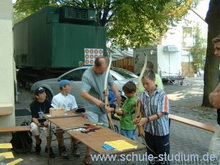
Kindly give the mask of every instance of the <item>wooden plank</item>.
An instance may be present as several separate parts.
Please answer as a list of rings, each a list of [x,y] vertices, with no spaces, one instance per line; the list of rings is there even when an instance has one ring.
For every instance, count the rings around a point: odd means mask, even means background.
[[[0,127],[0,133],[4,133],[17,132],[30,131],[30,126],[15,126],[13,127]]]
[[[122,153],[135,151],[145,149],[146,147],[142,144],[140,142],[134,141],[114,132],[114,131],[111,130],[103,127],[103,128],[100,129],[95,131],[95,132],[84,133],[71,131],[67,131],[68,134],[75,138],[83,143],[88,146],[95,151],[100,154],[118,154]],[[91,123],[88,119],[80,117],[74,117],[72,118],[67,118],[63,119],[61,118],[53,119],[49,119],[52,123],[63,129],[74,128],[84,126],[84,124],[88,124]],[[106,150],[102,147],[102,143],[103,145],[105,141],[111,141],[114,140],[124,140],[132,144],[137,146],[137,149],[133,149],[121,152],[119,151],[114,150],[108,151],[110,150]]]
[[[86,134],[85,133],[70,131],[68,131],[68,135],[69,134],[78,140],[82,142],[96,152],[100,154],[117,154],[129,152],[134,152],[139,150],[146,149],[146,147],[142,144],[140,142],[134,141],[123,136],[114,132],[111,130],[107,128],[103,128],[98,130],[97,130],[94,132],[90,132]],[[129,143],[133,145],[137,146],[137,149],[131,149],[121,152],[122,151],[112,150],[107,150],[102,147],[103,143],[107,141],[112,141],[115,140],[124,140]]]
[[[92,123],[88,121],[88,119],[81,117],[70,117],[68,118],[55,118],[49,119],[49,121],[56,125],[60,128],[65,129],[80,127],[84,126],[84,124],[90,124]]]
[[[170,114],[169,113],[169,118],[172,120],[186,124],[192,126],[205,130],[211,132],[215,132],[216,128],[215,126],[199,122],[193,120],[178,116]]]

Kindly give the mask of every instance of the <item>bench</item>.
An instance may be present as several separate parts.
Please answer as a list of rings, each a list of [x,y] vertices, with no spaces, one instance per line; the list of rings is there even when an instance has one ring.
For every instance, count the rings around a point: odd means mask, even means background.
[[[202,129],[207,131],[212,132],[214,133],[216,129],[216,127],[212,125],[207,124],[199,122],[193,120],[178,116],[170,114],[169,113],[169,118],[172,120],[186,124],[194,127]]]
[[[30,131],[30,126],[13,126],[11,127],[0,127],[0,133],[4,133],[19,132]]]

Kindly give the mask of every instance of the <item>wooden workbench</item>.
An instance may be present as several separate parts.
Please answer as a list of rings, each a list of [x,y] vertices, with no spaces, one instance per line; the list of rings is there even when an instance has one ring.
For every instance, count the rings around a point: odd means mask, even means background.
[[[68,130],[66,132],[71,136],[75,138],[91,148],[91,149],[100,154],[117,154],[129,152],[133,152],[147,148],[144,145],[139,142],[131,140],[107,128],[102,127],[101,129],[97,130],[94,132],[90,132],[86,134],[84,133],[71,131],[66,129],[72,128],[83,127],[85,123],[86,124],[90,124],[89,120],[85,118],[81,117],[67,117],[63,118],[53,118],[49,119],[50,122],[56,125],[60,128],[64,130]],[[137,146],[137,148],[124,151],[110,150],[106,150],[101,146],[103,145],[105,141],[112,141],[115,140],[124,140],[132,144],[133,145]]]

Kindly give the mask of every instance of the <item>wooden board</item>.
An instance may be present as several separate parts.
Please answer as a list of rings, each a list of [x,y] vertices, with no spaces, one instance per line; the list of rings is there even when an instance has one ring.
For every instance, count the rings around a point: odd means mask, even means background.
[[[100,154],[118,154],[127,152],[131,152],[144,149],[146,148],[144,145],[139,142],[136,142],[129,139],[121,135],[116,133],[109,129],[105,128],[100,128],[102,129],[97,130],[94,132],[90,132],[87,134],[79,132],[67,131],[68,134],[75,138],[83,143],[88,146],[95,151]],[[63,129],[74,128],[80,127],[90,123],[88,120],[88,119],[80,117],[74,117],[70,118],[61,119],[63,118],[52,119],[49,119],[52,123]],[[124,140],[132,144],[137,146],[137,149],[134,149],[121,152],[116,150],[111,150],[111,151],[103,149],[102,144],[106,141],[111,141],[113,140]]]
[[[14,127],[0,127],[0,133],[4,133],[17,132],[30,131],[30,126],[16,126]]]
[[[134,141],[123,136],[119,134],[114,132],[111,130],[107,128],[103,128],[98,130],[97,130],[94,132],[90,132],[86,134],[84,133],[78,132],[68,131],[68,135],[69,134],[78,140],[79,140],[89,147],[93,150],[100,154],[117,154],[129,152],[133,152],[147,148],[144,145],[139,142]],[[137,146],[137,149],[132,149],[121,152],[122,151],[112,150],[107,150],[102,147],[103,143],[107,141],[112,141],[115,140],[124,140],[129,143],[133,145]]]
[[[215,126],[199,122],[193,120],[178,116],[170,114],[169,113],[169,118],[172,120],[186,124],[192,126],[208,131],[213,132],[215,132],[216,128]]]
[[[88,119],[81,117],[66,117],[68,118],[63,118],[49,119],[49,121],[56,125],[60,128],[65,129],[72,128],[81,127],[85,125],[83,124],[91,124],[88,120]]]

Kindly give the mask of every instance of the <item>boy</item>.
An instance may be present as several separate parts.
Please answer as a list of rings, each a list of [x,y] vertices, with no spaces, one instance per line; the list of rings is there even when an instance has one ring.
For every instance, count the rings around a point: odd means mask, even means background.
[[[32,117],[31,130],[32,133],[35,138],[36,142],[35,150],[37,154],[39,154],[41,150],[41,144],[42,140],[41,140],[39,135],[40,135],[39,127],[45,127],[45,129],[47,141],[48,143],[49,137],[48,129],[48,124],[49,124],[47,120],[43,119],[43,114],[47,114],[49,113],[49,109],[51,106],[50,102],[47,100],[46,99],[46,94],[44,88],[40,87],[39,87],[34,91],[35,99],[30,105],[31,113]],[[54,158],[55,156],[54,151],[53,153],[52,148],[50,148],[50,157]],[[46,153],[48,151],[47,146],[45,149]]]
[[[156,73],[155,74],[155,82],[156,86],[163,90],[164,90],[164,88],[162,80],[160,76]],[[152,70],[153,72],[154,68],[154,65],[151,61],[147,61],[146,71]],[[144,91],[144,87],[141,85],[142,86],[138,87],[140,92],[143,92]]]
[[[145,89],[145,91],[144,91],[140,94],[139,99],[141,103],[141,109],[143,113],[143,118],[134,120],[134,123],[140,126],[144,125],[145,136],[145,140],[148,146],[147,151],[148,155],[151,154],[156,157],[160,156],[161,159],[161,155],[169,154],[170,147],[169,136],[169,120],[168,116],[169,110],[169,104],[168,99],[166,93],[155,85],[155,74],[152,70],[148,70],[147,72],[146,70],[142,79],[142,83]],[[155,164],[160,165],[161,163],[165,163],[168,164],[168,162],[163,162],[163,160],[159,159]]]
[[[60,92],[61,93],[59,93],[53,97],[52,102],[52,104],[51,104],[53,108],[63,108],[68,112],[72,111],[71,112],[75,113],[78,107],[74,96],[70,94],[71,90],[71,81],[67,80],[61,80],[59,84]],[[64,158],[68,158],[69,156],[68,152],[67,151],[65,146],[64,141],[63,141],[59,143],[59,148],[60,152]],[[78,141],[74,138],[72,138],[73,146],[73,156],[76,157],[80,157],[80,154],[78,150],[78,144],[77,146]],[[63,136],[59,137],[62,139],[63,139]]]
[[[133,121],[135,117],[135,101],[136,101],[135,97],[136,89],[136,85],[132,82],[130,81],[125,84],[124,85],[122,89],[125,94],[127,98],[124,103],[121,109],[116,110],[115,108],[114,113],[119,114],[117,115],[121,116],[120,122],[121,134],[133,140],[136,140],[135,132],[136,126],[137,125],[133,124]]]

